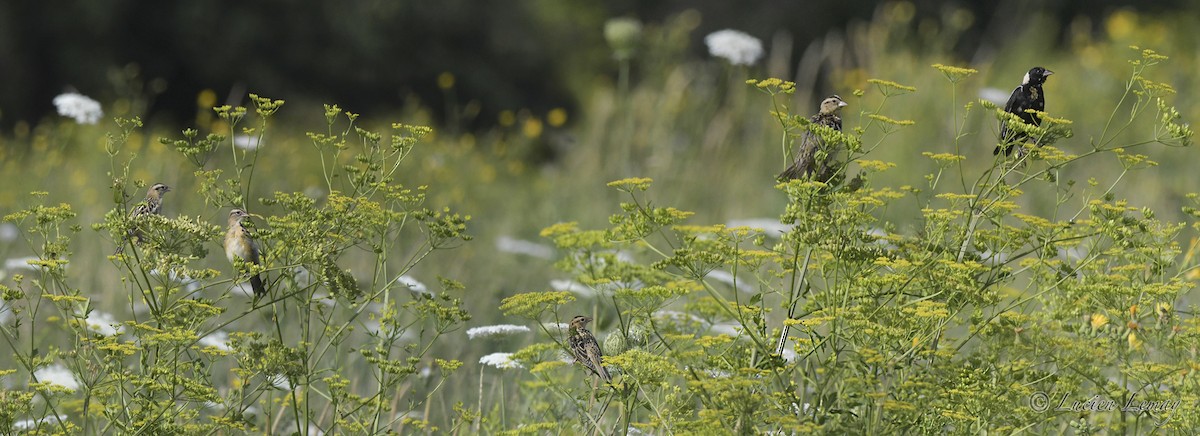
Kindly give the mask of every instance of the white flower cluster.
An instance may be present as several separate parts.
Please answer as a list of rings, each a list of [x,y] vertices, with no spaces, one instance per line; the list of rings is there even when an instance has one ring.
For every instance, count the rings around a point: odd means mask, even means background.
[[[529,327],[518,325],[500,324],[502,325],[495,325],[476,327],[467,330],[468,339],[471,339],[520,333],[525,333],[530,331]]]
[[[199,339],[198,343],[202,346],[209,347],[213,347],[218,350],[225,352],[232,352],[233,348],[229,344],[228,333],[223,331],[214,331],[214,332]]]
[[[87,329],[102,336],[112,336],[124,333],[124,325],[116,320],[111,314],[93,310],[86,316],[85,323]]]
[[[241,149],[249,151],[258,150],[261,137],[252,135],[235,135],[232,140],[235,146]]]
[[[76,93],[67,93],[56,96],[53,100],[53,103],[56,107],[60,115],[72,118],[79,124],[96,124],[103,115],[100,103],[86,96]]]
[[[407,287],[412,297],[416,299],[425,298],[432,299],[434,295],[427,287],[425,284],[408,275],[403,275],[397,278],[397,282],[401,285]]]
[[[44,382],[60,386],[69,390],[74,391],[78,389],[80,385],[79,381],[75,378],[74,374],[61,363],[57,363],[52,365],[44,367],[35,371],[33,376],[40,382]]]
[[[763,54],[764,50],[760,40],[746,33],[730,29],[725,29],[710,34],[705,37],[705,42],[711,55],[725,59],[734,65],[753,65]]]
[[[507,353],[499,352],[486,355],[480,358],[479,363],[485,365],[492,366],[496,368],[503,369],[522,368],[521,364],[511,359],[512,353]]]
[[[555,256],[555,251],[553,247],[535,242],[515,238],[508,236],[502,236],[496,239],[496,249],[502,252],[526,255],[533,257],[545,259],[551,259]]]

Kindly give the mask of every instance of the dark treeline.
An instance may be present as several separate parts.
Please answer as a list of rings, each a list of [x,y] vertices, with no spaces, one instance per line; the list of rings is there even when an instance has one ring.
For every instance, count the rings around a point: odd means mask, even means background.
[[[701,18],[691,50],[702,55],[704,34],[724,28],[741,29],[768,42],[780,31],[792,37],[794,57],[811,41],[854,21],[871,19],[879,3],[867,0],[819,1],[770,0],[741,2],[715,0],[527,1],[512,2],[371,0],[361,1],[280,0],[179,2],[155,0],[66,0],[56,1],[0,0],[0,129],[7,130],[19,121],[34,123],[52,113],[52,97],[71,88],[108,104],[120,97],[146,102],[140,109],[157,123],[184,124],[195,114],[197,93],[205,88],[217,91],[218,103],[243,104],[247,90],[278,98],[336,102],[356,111],[388,111],[413,95],[439,115],[446,97],[437,86],[437,76],[445,71],[455,74],[455,101],[479,101],[481,110],[472,127],[487,127],[498,110],[525,108],[541,111],[554,107],[572,108],[574,95],[594,77],[611,76],[615,68],[602,35],[603,22],[612,17],[631,16],[656,24],[688,8],[697,10]],[[1039,14],[1057,19],[1061,26],[1080,16],[1101,17],[1126,3],[1117,1],[985,2],[916,0],[912,26],[937,25],[952,10],[970,10],[972,23],[954,48],[968,58],[982,46],[1002,44],[1004,37]],[[1186,0],[1173,0],[1137,6],[1140,10],[1178,8],[1189,4]]]

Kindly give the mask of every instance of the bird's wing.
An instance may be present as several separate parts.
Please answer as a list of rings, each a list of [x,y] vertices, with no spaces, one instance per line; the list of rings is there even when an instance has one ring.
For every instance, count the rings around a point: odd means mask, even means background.
[[[1015,113],[1014,110],[1017,103],[1020,98],[1021,90],[1021,86],[1017,86],[1012,93],[1006,104],[1004,108],[1005,111],[1011,113]]]
[[[260,264],[260,244],[258,243],[256,235],[257,233],[253,223],[248,220],[244,220],[237,225],[241,230],[240,234],[244,241],[249,252],[248,257],[244,260],[249,263]]]
[[[243,228],[243,234],[249,253],[249,258],[244,260],[254,264],[260,264],[260,250],[259,245],[254,237],[253,233],[244,227]]]
[[[816,150],[822,142],[822,138],[808,128],[802,136],[799,156],[806,159],[807,161],[811,161]],[[812,124],[829,126],[829,120],[821,114],[817,114],[809,118]],[[840,131],[840,120],[837,127]]]
[[[606,379],[606,380],[611,378],[604,367],[602,361],[602,354],[597,343],[593,341],[586,346],[588,360],[592,363],[592,369],[601,377]]]
[[[809,172],[815,157],[815,153],[818,148],[821,141],[820,137],[811,131],[807,131],[802,135],[801,144],[796,158],[795,165],[801,175],[806,174]]]
[[[144,201],[135,205],[131,211],[129,217],[136,217],[144,214],[149,211],[149,206],[148,202]]]
[[[1022,86],[1017,86],[1010,96],[1004,108],[1005,112],[1012,113],[1019,116],[1023,114],[1016,111],[1024,109],[1018,109]],[[1007,141],[1009,136],[1007,123],[1003,120],[999,120],[1000,128],[1000,137],[1002,141]]]
[[[257,243],[253,239],[247,238],[248,246],[250,252],[248,261],[254,264],[260,264],[260,251]]]

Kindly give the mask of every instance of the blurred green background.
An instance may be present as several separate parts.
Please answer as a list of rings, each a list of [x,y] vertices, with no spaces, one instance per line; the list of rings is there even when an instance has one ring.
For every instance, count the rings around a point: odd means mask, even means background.
[[[920,152],[953,152],[955,117],[966,103],[997,93],[1002,101],[1032,65],[1056,71],[1046,86],[1049,113],[1073,120],[1075,136],[1057,145],[1070,153],[1088,151],[1112,113],[1128,114],[1128,106],[1116,109],[1138,45],[1172,57],[1148,75],[1177,89],[1172,101],[1188,121],[1200,118],[1197,102],[1200,2],[1056,1],[1040,2],[588,1],[444,2],[396,1],[38,2],[0,1],[0,160],[5,182],[0,194],[0,215],[31,204],[29,191],[49,191],[48,203],[72,203],[84,228],[74,243],[70,267],[77,286],[90,291],[101,309],[119,315],[129,309],[117,271],[105,258],[115,244],[87,227],[113,208],[103,134],[117,130],[111,118],[139,116],[148,122],[129,142],[134,180],[173,185],[163,213],[196,216],[222,225],[227,212],[198,202],[192,163],[157,140],[192,126],[204,134],[229,132],[210,108],[221,104],[248,105],[248,92],[287,101],[261,143],[253,194],[264,198],[274,191],[303,191],[320,197],[320,164],[305,131],[324,131],[323,102],[365,115],[358,124],[380,132],[393,122],[432,125],[436,130],[405,163],[401,183],[431,186],[427,206],[469,213],[475,242],[433,256],[410,275],[432,285],[440,275],[466,283],[473,326],[505,322],[496,309],[501,299],[516,292],[548,289],[551,280],[569,278],[554,270],[551,244],[538,238],[539,229],[559,221],[579,221],[584,228],[602,226],[620,198],[604,182],[634,175],[654,178],[653,201],[697,212],[697,224],[778,217],[786,200],[774,187],[774,176],[784,167],[770,98],[744,83],[746,79],[776,77],[797,82],[797,92],[786,102],[794,113],[809,115],[823,96],[837,92],[851,103],[843,115],[848,130],[865,122],[858,112],[883,100],[866,79],[879,78],[917,87],[917,93],[891,98],[881,113],[917,123],[887,138],[871,157],[899,165],[872,181],[877,186],[921,185],[936,166]],[[1141,149],[1161,166],[1123,176],[1116,158],[1098,158],[1063,179],[1096,178],[1103,189],[1124,176],[1117,195],[1173,218],[1200,178],[1190,165],[1192,149]],[[733,66],[706,53],[703,36],[729,27],[762,39],[766,53],[754,66]],[[976,105],[965,121],[962,151],[976,172],[991,167],[996,121]],[[70,88],[100,101],[106,114],[98,125],[80,125],[53,112],[52,97]],[[643,26],[625,76],[603,34],[606,20],[635,17]],[[447,343],[445,356],[472,363],[492,351],[512,351],[516,343],[486,342],[467,347]],[[931,64],[966,66],[981,71],[954,88]],[[0,257],[16,258],[32,252],[23,240],[0,239]],[[1145,139],[1155,123],[1146,122],[1122,132],[1117,141]],[[913,202],[885,212],[902,226],[919,206]],[[1027,194],[1022,205],[1036,214],[1054,204]],[[207,263],[225,273],[229,269],[215,241]],[[228,165],[230,149],[226,144],[208,166]],[[578,311],[589,314],[594,300],[580,298]],[[453,389],[472,390],[476,380],[463,379]]]

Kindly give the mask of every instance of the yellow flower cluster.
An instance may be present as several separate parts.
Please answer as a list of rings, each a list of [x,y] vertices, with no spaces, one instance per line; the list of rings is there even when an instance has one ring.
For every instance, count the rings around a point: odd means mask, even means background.
[[[943,73],[950,82],[955,83],[978,72],[977,70],[968,68],[949,66],[938,63],[931,66]]]
[[[882,94],[888,96],[899,95],[912,92],[916,92],[918,88],[911,86],[903,85],[893,81],[877,79],[868,79],[867,82],[876,85]]]
[[[641,191],[643,192],[648,190],[653,181],[652,179],[635,177],[633,178],[627,178],[614,181],[607,183],[607,186],[616,188],[621,191],[626,192]]]

